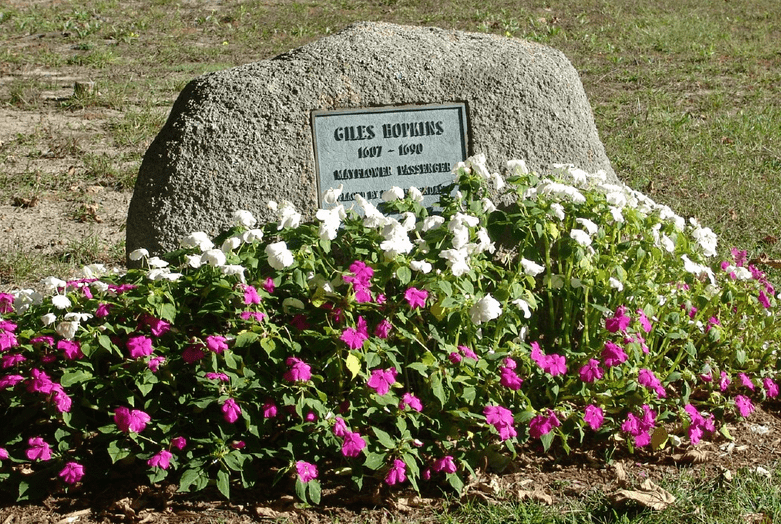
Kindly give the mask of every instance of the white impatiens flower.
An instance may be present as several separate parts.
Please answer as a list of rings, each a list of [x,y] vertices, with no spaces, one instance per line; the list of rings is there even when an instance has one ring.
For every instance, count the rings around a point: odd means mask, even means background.
[[[712,270],[708,267],[704,265],[699,264],[690,260],[687,255],[683,254],[681,258],[684,262],[684,270],[698,277],[705,275],[709,278],[711,284],[716,285],[716,281],[715,276]]]
[[[41,316],[41,322],[42,322],[44,326],[48,326],[56,321],[56,315],[52,313],[48,313]]]
[[[51,300],[54,306],[59,309],[65,309],[70,308],[72,304],[69,298],[65,295],[60,295],[59,294],[52,296]]]
[[[226,264],[226,256],[224,252],[220,249],[211,249],[204,252],[201,256],[201,260],[202,264],[208,264],[215,267],[219,267]]]
[[[176,273],[172,272],[169,268],[157,268],[150,270],[147,274],[147,278],[152,281],[159,281],[164,280],[171,281],[175,281],[184,276],[180,273]]]
[[[267,204],[267,208],[272,211],[276,212],[278,209],[278,205],[276,201],[270,200]]]
[[[318,210],[316,214],[316,218],[321,221],[319,228],[319,237],[323,240],[334,240],[342,221],[346,216],[344,206],[340,205],[327,210],[323,209]]]
[[[506,167],[507,171],[510,176],[518,176],[529,173],[529,170],[524,160],[520,159],[507,160]]]
[[[203,263],[202,259],[202,255],[185,255],[186,263],[191,267],[195,269],[200,268]]]
[[[717,255],[717,242],[718,240],[716,234],[709,228],[702,228],[698,227],[692,232],[692,236],[702,250],[704,255],[707,257],[712,257]]]
[[[379,246],[384,252],[386,258],[391,259],[400,254],[406,254],[412,251],[414,245],[410,240],[407,231],[404,226],[394,219],[389,218],[387,223],[383,228],[381,234],[385,240]]]
[[[294,228],[298,227],[303,216],[297,211],[292,203],[284,200],[279,208],[279,222],[278,229],[289,228]]]
[[[129,259],[132,261],[137,261],[149,257],[149,253],[147,249],[141,248],[132,251],[129,255]]]
[[[80,321],[86,321],[94,317],[93,315],[88,313],[70,312],[65,314],[64,317],[65,320],[82,322]]]
[[[623,223],[624,219],[623,214],[621,208],[612,206],[608,208],[611,214],[613,221],[617,223]]]
[[[613,277],[609,277],[609,286],[613,288],[620,292],[623,291],[623,285],[620,281]]]
[[[525,274],[534,277],[543,272],[545,268],[541,265],[529,260],[522,258],[521,263]]]
[[[411,186],[408,190],[407,196],[413,201],[420,203],[424,201],[424,197],[421,191],[417,187]]]
[[[245,243],[250,243],[262,240],[263,236],[263,231],[260,229],[249,229],[241,234],[241,240]]]
[[[219,268],[223,274],[229,276],[238,276],[241,282],[242,283],[246,283],[244,272],[247,269],[240,265],[224,265]]]
[[[587,232],[588,232],[589,236],[594,236],[598,231],[598,226],[592,221],[588,219],[584,218],[576,218],[576,223],[582,225]]]
[[[467,273],[471,270],[468,264],[468,259],[469,255],[466,249],[449,249],[447,250],[443,250],[439,253],[440,258],[444,258],[450,268],[453,275],[457,277]]]
[[[411,231],[415,230],[416,226],[416,215],[409,211],[402,214],[403,221],[401,223],[403,227],[406,231]]]
[[[338,203],[339,196],[340,196],[343,190],[344,185],[340,184],[338,188],[330,188],[323,193],[323,203],[327,205],[333,205]]]
[[[731,270],[732,266],[727,268],[727,272],[733,272],[735,275],[737,280],[744,280],[742,281],[751,280],[753,277],[751,271],[745,267],[735,267]]]
[[[539,184],[536,191],[537,195],[541,195],[558,200],[569,201],[576,204],[585,203],[586,200],[584,195],[575,187],[565,184],[555,182],[546,179]]]
[[[510,302],[518,307],[522,310],[524,314],[524,318],[529,319],[531,316],[530,306],[529,306],[528,302],[520,298],[519,298]]]
[[[497,209],[495,205],[489,198],[485,197],[481,199],[482,208],[484,213],[488,214],[493,213]]]
[[[483,322],[487,322],[494,319],[498,318],[502,312],[500,303],[489,294],[487,294],[476,302],[470,309],[469,311],[472,322],[479,325]]]
[[[444,222],[444,217],[437,215],[425,217],[422,222],[421,231],[424,232],[436,229],[441,226]]]
[[[110,288],[108,284],[102,281],[98,280],[94,281],[89,284],[94,290],[100,293],[104,293],[108,292]]]
[[[68,340],[72,340],[74,338],[77,331],[81,324],[77,321],[64,321],[59,323],[55,328],[55,332],[60,336]]]
[[[488,169],[486,165],[486,158],[484,153],[480,153],[468,158],[465,162],[465,165],[478,175],[487,180],[491,177],[490,171]]]
[[[228,253],[236,249],[241,246],[242,240],[240,236],[231,236],[225,240],[221,246],[220,250],[227,254]]]
[[[386,202],[391,202],[397,200],[404,199],[404,193],[403,189],[397,186],[392,186],[391,188],[383,192],[381,196],[382,200]]]
[[[429,273],[432,269],[432,265],[426,261],[420,261],[414,260],[410,262],[410,267],[412,270],[421,272],[425,274]]]
[[[242,226],[247,228],[251,228],[257,224],[257,220],[250,211],[244,210],[236,210],[232,215],[233,221],[235,225]]]
[[[82,268],[82,273],[86,279],[90,279],[97,278],[102,275],[106,273],[106,269],[104,265],[97,263],[87,265]]]
[[[205,232],[194,232],[189,235],[180,241],[180,246],[184,248],[199,248],[203,252],[213,248],[214,244]]]
[[[626,193],[622,191],[610,191],[605,194],[606,200],[609,205],[614,206],[618,208],[622,208],[626,206],[628,202]]]
[[[21,314],[28,310],[33,305],[40,305],[43,301],[43,295],[32,289],[24,289],[22,290],[15,291],[11,294],[14,296],[14,309],[16,313]]]
[[[487,251],[492,254],[496,251],[495,244],[490,238],[487,231],[483,226],[477,231],[478,242],[479,242],[476,246],[476,251],[483,252]]]
[[[47,291],[57,291],[62,288],[65,288],[67,284],[66,282],[53,276],[49,276],[42,280],[42,283],[45,287]]]
[[[565,219],[565,212],[563,207],[560,203],[556,202],[551,204],[550,209],[550,213],[555,217],[562,221]]]
[[[570,237],[574,240],[580,245],[586,247],[590,246],[592,242],[590,235],[586,231],[579,229],[572,229],[570,232]]]
[[[660,238],[660,243],[665,250],[671,253],[675,252],[675,244],[673,240],[669,237],[668,236],[663,234]]]
[[[291,251],[287,247],[284,241],[273,243],[266,246],[265,251],[268,257],[269,265],[275,269],[280,270],[293,264],[294,262],[294,257]]]
[[[169,264],[167,261],[163,260],[156,256],[148,259],[147,263],[150,268],[164,268],[168,266]]]
[[[360,205],[364,212],[364,217],[363,222],[365,227],[372,229],[382,227],[386,224],[388,220],[386,216],[381,213],[373,204],[360,195],[356,194],[355,196],[355,200]]]

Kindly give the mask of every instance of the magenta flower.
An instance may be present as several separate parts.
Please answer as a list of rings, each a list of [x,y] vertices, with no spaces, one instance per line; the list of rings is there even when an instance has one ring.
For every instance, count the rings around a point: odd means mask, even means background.
[[[448,358],[452,364],[457,365],[455,364],[459,364],[462,360],[462,356],[457,352],[451,352],[448,356]]]
[[[166,357],[159,356],[158,357],[154,357],[149,360],[147,364],[148,368],[154,373],[158,371],[160,366],[166,361]]]
[[[229,423],[234,423],[238,419],[242,412],[240,407],[233,398],[228,398],[222,406],[221,410],[222,410],[224,419]]]
[[[129,338],[126,343],[126,346],[129,351],[130,357],[137,359],[149,355],[153,352],[152,341],[151,339],[143,335],[138,335]]]
[[[223,352],[228,349],[228,345],[224,336],[215,335],[211,335],[206,337],[206,347],[211,351],[219,354]]]
[[[244,305],[260,304],[261,300],[256,288],[250,285],[240,285],[244,293]]]
[[[738,376],[743,386],[753,391],[755,390],[755,387],[753,383],[749,377],[744,373],[739,373]]]
[[[60,384],[53,384],[52,393],[52,401],[61,413],[69,412],[72,406],[72,400],[65,392],[63,388]]]
[[[457,347],[463,354],[465,358],[469,358],[473,360],[478,361],[479,359],[478,355],[471,349],[469,347],[462,345],[461,345]]]
[[[552,410],[548,410],[548,416],[540,414],[535,417],[530,421],[529,432],[530,437],[535,438],[539,438],[553,430],[554,427],[560,426],[560,422]]]
[[[346,436],[351,432],[343,418],[337,416],[334,420],[333,433],[338,437],[344,437]]]
[[[731,382],[729,375],[725,372],[721,370],[720,377],[720,381],[719,383],[720,391],[723,392],[728,388]]]
[[[24,377],[20,375],[16,374],[12,374],[10,375],[6,375],[0,378],[0,390],[10,388],[23,381]]]
[[[315,422],[317,419],[317,415],[312,411],[310,411],[305,415],[304,420],[307,422]]]
[[[170,461],[173,456],[169,451],[165,450],[161,450],[147,461],[147,466],[154,468],[156,467],[165,470],[170,467]]]
[[[404,483],[406,480],[406,466],[405,462],[399,459],[395,459],[390,469],[386,475],[385,479],[385,483],[390,486],[397,484]]]
[[[434,461],[432,468],[433,471],[438,472],[443,472],[447,474],[451,474],[456,472],[457,468],[453,456],[448,455],[438,459]]]
[[[6,354],[0,357],[0,366],[3,370],[14,366],[17,364],[27,360],[23,355],[15,353],[11,354]]]
[[[186,446],[187,442],[186,438],[182,436],[178,436],[171,439],[171,447],[176,449],[181,450]]]
[[[410,393],[405,393],[403,396],[399,406],[399,409],[403,410],[407,406],[416,411],[421,412],[423,408],[422,404],[419,398],[414,395]]]
[[[512,370],[516,369],[517,365],[515,361],[511,358],[510,357],[506,357],[503,361],[503,366],[511,370]]]
[[[302,483],[307,483],[317,478],[318,476],[318,471],[316,466],[317,465],[300,460],[296,462],[296,470],[299,478]]]
[[[83,358],[85,356],[81,350],[79,341],[63,340],[59,340],[57,343],[57,349],[62,350],[64,355],[66,359],[70,360],[74,360]]]
[[[498,432],[502,441],[517,436],[517,433],[514,427],[514,419],[510,410],[501,406],[486,406],[483,411],[483,413],[486,418],[486,423],[493,425]]]
[[[648,405],[642,405],[643,417],[637,417],[634,413],[629,412],[625,421],[621,427],[622,431],[626,432],[633,436],[636,447],[643,447],[651,443],[650,431],[654,428],[656,414],[652,411]]]
[[[18,345],[18,341],[16,336],[13,332],[7,331],[0,331],[0,351],[5,351]]]
[[[54,346],[55,343],[53,337],[49,336],[38,336],[40,337],[31,338],[30,343],[34,345],[37,344],[42,344],[47,345],[50,347]]]
[[[374,270],[363,262],[358,260],[356,260],[350,265],[349,270],[354,274],[343,276],[343,280],[354,285],[354,287],[361,287],[365,288],[370,287],[372,278],[374,274]]]
[[[666,392],[660,381],[651,370],[643,368],[638,371],[638,383],[642,386],[646,387],[655,391],[658,397],[662,398],[666,398]]]
[[[620,364],[626,361],[628,357],[622,348],[616,344],[610,341],[606,341],[601,355],[606,367],[612,367]]]
[[[263,289],[270,294],[274,292],[275,288],[275,285],[273,279],[269,277],[267,277],[263,285]]]
[[[523,380],[516,374],[514,370],[508,367],[504,366],[500,368],[500,384],[503,386],[515,391],[519,390],[523,383]]]
[[[586,364],[580,368],[579,373],[580,379],[584,382],[591,383],[595,381],[603,378],[604,374],[604,370],[600,366],[598,360],[594,359],[590,359],[587,364]]]
[[[159,337],[163,335],[169,331],[171,326],[169,322],[155,317],[151,315],[146,314],[141,317],[141,324],[146,325],[150,328],[151,332],[155,337]]]
[[[41,437],[28,438],[28,447],[25,453],[29,460],[37,460],[46,461],[51,459],[51,448],[49,444],[44,441]]]
[[[230,445],[231,449],[237,450],[242,449],[246,447],[246,445],[245,441],[241,440],[235,440],[230,442],[232,443],[228,444]]]
[[[767,397],[772,398],[776,398],[779,394],[779,388],[778,384],[768,377],[763,380],[763,386],[766,392]]]
[[[372,371],[372,373],[367,383],[368,386],[376,391],[380,396],[387,394],[390,390],[391,385],[395,383],[397,372],[395,368],[391,368],[383,370],[378,368]]]
[[[346,457],[357,457],[367,445],[365,441],[358,432],[349,432],[344,437],[342,448],[342,454]]]
[[[741,416],[743,417],[747,417],[754,411],[754,407],[751,401],[748,397],[741,395],[737,395],[734,400],[735,400],[735,404],[738,409]]]
[[[311,380],[311,367],[302,360],[295,357],[288,357],[286,360],[286,364],[291,368],[283,374],[283,378],[289,382],[306,381]]]
[[[13,311],[14,296],[8,293],[0,293],[0,313],[9,313]]]
[[[626,313],[627,308],[624,306],[619,306],[612,317],[606,319],[605,324],[606,329],[611,333],[615,333],[619,331],[625,331],[631,322],[631,318]]]
[[[14,332],[17,328],[17,324],[13,322],[5,320],[0,319],[0,330],[10,332]]]
[[[771,307],[771,304],[768,298],[763,290],[761,290],[757,298],[760,303],[763,307],[767,309]]]
[[[95,318],[103,318],[107,317],[110,313],[110,311],[113,306],[107,303],[99,303],[94,314]]]
[[[409,305],[411,309],[414,309],[424,307],[429,293],[425,290],[420,290],[413,287],[409,287],[405,292],[405,298]]]
[[[342,333],[340,339],[346,343],[350,349],[357,349],[361,348],[366,340],[368,340],[368,328],[365,319],[361,316],[358,320],[356,328],[346,328]]]
[[[689,437],[692,444],[695,445],[700,441],[705,431],[711,432],[715,431],[715,428],[712,415],[710,415],[708,419],[704,418],[696,408],[692,404],[688,404],[683,408],[689,416],[691,421],[688,430]]]
[[[0,460],[5,460],[9,459],[9,455],[6,449],[0,447]]]
[[[186,363],[191,364],[203,359],[205,355],[202,344],[188,345],[183,351],[182,358]]]
[[[242,311],[239,317],[246,321],[247,320],[253,319],[257,322],[261,322],[267,318],[266,314],[262,312],[246,311]]]
[[[50,394],[52,391],[53,383],[47,374],[37,369],[32,369],[31,372],[32,378],[27,380],[27,386],[26,388],[28,392],[37,392],[45,394]]]
[[[531,345],[532,346],[531,357],[543,371],[554,377],[566,373],[566,357],[556,354],[547,355],[543,354],[537,342],[532,342]]]
[[[124,407],[120,407],[115,409],[114,419],[120,431],[127,433],[131,432],[138,433],[142,432],[146,427],[146,423],[150,422],[151,418],[148,414],[140,410],[131,409]]]
[[[267,400],[262,406],[264,418],[273,418],[277,416],[278,410],[276,404],[271,400]]]
[[[705,329],[706,333],[710,331],[713,327],[721,325],[720,324],[720,322],[718,318],[713,316],[708,319],[708,321],[707,325]]]
[[[76,484],[83,478],[84,474],[84,466],[76,462],[67,462],[64,467],[59,473],[58,476],[62,478],[65,483],[69,484]]]
[[[387,339],[392,328],[392,324],[387,319],[383,319],[376,327],[374,331],[374,335],[381,339]]]
[[[604,415],[603,410],[599,407],[595,405],[589,405],[585,407],[584,418],[584,422],[588,424],[595,431],[599,429],[603,423],[604,419]]]
[[[649,333],[652,329],[652,325],[650,321],[647,317],[643,309],[637,309],[636,312],[638,316],[638,320],[642,328],[645,333]]]
[[[205,374],[205,378],[218,381],[227,382],[230,380],[228,376],[224,373],[218,372],[208,372]]]

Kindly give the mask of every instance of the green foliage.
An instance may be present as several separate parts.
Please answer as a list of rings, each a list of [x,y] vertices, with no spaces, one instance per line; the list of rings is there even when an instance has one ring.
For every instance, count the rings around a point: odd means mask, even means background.
[[[43,495],[56,477],[69,484],[116,469],[142,468],[150,483],[168,479],[185,491],[201,490],[212,482],[227,499],[232,485],[253,486],[262,470],[296,478],[295,491],[303,501],[317,504],[320,494],[318,471],[342,471],[359,487],[371,483],[438,482],[460,492],[468,475],[492,456],[515,454],[516,446],[532,441],[567,451],[585,438],[626,440],[630,449],[696,443],[737,412],[746,416],[755,402],[777,394],[779,327],[775,293],[764,275],[735,250],[733,261],[711,267],[705,263],[716,254],[716,235],[627,187],[606,184],[604,176],[563,167],[546,179],[527,172],[521,162],[508,163],[506,179],[489,171],[480,155],[456,167],[457,187],[442,199],[436,215],[421,206],[422,195],[412,187],[402,200],[389,191],[381,211],[361,198],[362,216],[335,204],[317,213],[318,223],[305,223],[288,202],[278,206],[279,221],[257,230],[249,212],[235,212],[236,226],[213,240],[198,232],[182,240],[182,248],[159,259],[139,249],[130,256],[144,266],[121,275],[101,274],[101,266],[86,266],[84,279],[68,282],[46,279],[54,295],[45,298],[32,292],[0,296],[4,375],[0,376],[1,441],[15,468],[4,467],[4,485],[21,485],[20,499]],[[510,203],[499,211],[490,200],[499,193]],[[338,202],[332,190],[324,200]]]

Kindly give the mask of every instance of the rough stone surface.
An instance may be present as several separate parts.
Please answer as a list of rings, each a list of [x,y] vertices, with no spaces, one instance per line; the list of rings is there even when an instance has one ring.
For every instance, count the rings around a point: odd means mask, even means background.
[[[128,212],[126,245],[128,252],[143,246],[155,254],[177,247],[179,239],[195,230],[216,233],[229,224],[232,211],[245,208],[264,221],[274,219],[266,206],[267,200],[288,200],[311,217],[317,207],[316,180],[310,118],[311,110],[457,102],[466,102],[471,130],[469,153],[485,153],[490,167],[498,170],[507,159],[524,158],[529,168],[543,173],[556,163],[571,163],[588,171],[605,170],[611,179],[616,180],[597,133],[591,109],[576,70],[561,52],[535,43],[490,35],[379,23],[357,23],[336,34],[271,59],[205,75],[192,80],[180,94],[163,129],[145,154]]]

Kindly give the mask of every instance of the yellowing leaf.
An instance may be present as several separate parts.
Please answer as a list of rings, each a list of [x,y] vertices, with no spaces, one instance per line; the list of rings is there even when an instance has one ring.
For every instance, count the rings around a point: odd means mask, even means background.
[[[357,377],[361,369],[361,364],[359,358],[355,354],[351,352],[345,360],[345,365],[352,375],[353,379]]]

